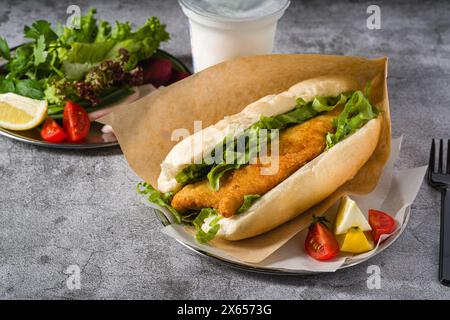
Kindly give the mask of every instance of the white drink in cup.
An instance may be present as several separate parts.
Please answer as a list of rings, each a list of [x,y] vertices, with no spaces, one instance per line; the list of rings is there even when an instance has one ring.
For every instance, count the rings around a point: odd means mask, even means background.
[[[229,59],[241,56],[257,54],[267,54],[272,52],[277,23],[289,5],[290,0],[179,0],[182,9],[189,19],[193,63],[195,73],[208,67]]]

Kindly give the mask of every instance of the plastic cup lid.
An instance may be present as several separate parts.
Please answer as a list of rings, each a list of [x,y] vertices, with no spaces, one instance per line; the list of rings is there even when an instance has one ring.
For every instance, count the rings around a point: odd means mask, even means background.
[[[227,0],[178,0],[181,6],[203,17],[218,21],[243,22],[249,21],[248,22],[279,15],[289,6],[290,2],[289,0],[235,0],[231,1]]]

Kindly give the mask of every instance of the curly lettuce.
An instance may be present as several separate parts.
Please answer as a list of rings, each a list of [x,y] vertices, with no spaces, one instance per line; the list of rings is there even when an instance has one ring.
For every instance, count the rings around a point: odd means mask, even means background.
[[[200,243],[206,243],[212,240],[216,235],[220,228],[218,221],[222,218],[216,210],[211,208],[205,208],[199,211],[192,212],[182,215],[175,209],[170,204],[174,194],[173,192],[163,193],[159,191],[146,182],[142,182],[137,185],[137,193],[146,196],[147,201],[157,205],[160,207],[165,208],[173,215],[175,222],[179,224],[182,223],[194,226],[196,233],[195,238]],[[205,227],[204,225],[206,221],[207,225]]]
[[[193,222],[193,226],[194,226],[196,230],[196,234],[195,236],[196,240],[200,243],[206,243],[212,240],[216,235],[220,228],[219,220],[222,218],[215,209],[208,208],[203,208]],[[205,232],[204,228],[208,228]],[[203,225],[207,222],[206,226]]]
[[[355,91],[345,105],[343,110],[335,120],[336,133],[327,133],[326,139],[327,149],[329,149],[347,137],[355,132],[363,126],[369,121],[377,117],[379,112],[375,107],[371,105],[367,97],[360,91]]]
[[[127,66],[127,70],[131,70],[137,65],[139,61],[146,59],[153,55],[160,43],[169,39],[169,34],[166,32],[165,27],[156,17],[152,17],[147,20],[143,26],[133,32],[129,22],[123,23],[117,22],[113,29],[106,21],[102,21],[98,27],[96,36],[89,41],[85,41],[84,37],[79,37],[80,30],[72,31],[75,35],[71,37],[69,30],[64,36],[71,40],[75,39],[67,48],[60,50],[60,55],[64,57],[63,71],[66,73],[75,69],[78,71],[70,74],[82,75],[93,66],[103,61],[117,58],[120,53],[120,49],[124,49],[131,55]]]
[[[150,184],[145,182],[142,182],[137,185],[137,189],[138,194],[147,196],[147,200],[150,202],[167,209],[171,212],[174,218],[177,223],[181,223],[182,218],[179,212],[170,205],[172,199],[174,194],[173,192],[163,193],[154,188]]]
[[[189,166],[185,168],[176,175],[176,181],[182,185],[183,185],[197,181],[198,181],[204,178],[212,168],[212,165],[204,164],[199,164],[195,166]]]

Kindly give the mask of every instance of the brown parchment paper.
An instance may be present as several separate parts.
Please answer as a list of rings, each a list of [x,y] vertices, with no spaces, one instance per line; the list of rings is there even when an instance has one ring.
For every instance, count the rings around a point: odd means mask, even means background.
[[[112,126],[127,160],[129,164],[139,177],[155,186],[160,172],[160,164],[170,150],[178,141],[171,141],[172,130],[184,128],[193,133],[194,121],[202,120],[204,128],[220,120],[225,116],[237,113],[250,103],[266,95],[283,92],[293,85],[305,79],[326,75],[349,75],[358,80],[362,89],[367,81],[371,81],[371,100],[381,112],[384,120],[380,139],[374,154],[353,179],[344,185],[328,198],[295,219],[267,233],[253,238],[237,241],[215,240],[210,244],[226,251],[230,255],[245,262],[256,263],[263,260],[303,229],[309,225],[312,215],[324,213],[342,194],[366,194],[374,189],[389,155],[390,147],[390,118],[386,78],[387,74],[387,58],[369,59],[358,57],[318,55],[264,55],[244,57],[232,60],[214,66],[170,86],[159,90],[105,117],[100,121]]]

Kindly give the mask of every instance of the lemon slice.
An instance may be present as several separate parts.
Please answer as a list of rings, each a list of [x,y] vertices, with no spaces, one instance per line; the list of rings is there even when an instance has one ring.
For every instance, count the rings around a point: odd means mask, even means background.
[[[0,94],[0,127],[12,130],[27,130],[38,126],[45,118],[47,114],[47,100],[37,100],[15,94],[16,93],[7,93],[5,94]]]
[[[339,246],[341,251],[349,253],[353,253],[356,254],[366,252],[371,250],[374,248],[374,244],[359,227],[355,227],[348,230],[346,234],[338,236],[338,240]]]
[[[338,235],[346,233],[349,229],[353,227],[357,227],[364,231],[370,231],[371,228],[366,218],[357,205],[352,199],[345,195],[341,200],[336,218],[335,225],[335,234]]]

